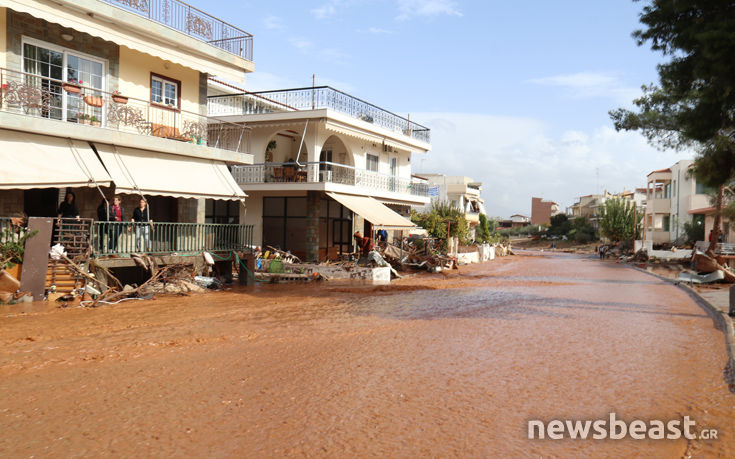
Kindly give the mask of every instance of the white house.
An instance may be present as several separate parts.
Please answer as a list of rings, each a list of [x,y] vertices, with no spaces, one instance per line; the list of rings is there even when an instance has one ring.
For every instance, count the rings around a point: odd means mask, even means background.
[[[644,222],[646,240],[650,240],[654,243],[666,243],[675,241],[684,234],[683,225],[694,218],[704,220],[705,211],[710,205],[707,193],[714,191],[708,189],[689,175],[689,169],[694,161],[688,160],[681,160],[668,168],[650,172],[647,177],[647,185],[646,208]],[[701,208],[701,212],[696,211]]]
[[[428,182],[430,196],[432,202],[449,202],[465,212],[465,217],[469,223],[474,238],[475,227],[479,224],[479,215],[486,213],[484,205],[484,201],[481,196],[482,187],[482,183],[465,176],[449,176],[438,173],[422,173],[421,176],[426,178]],[[430,209],[431,203],[424,207],[424,211]]]
[[[255,165],[233,167],[232,172],[237,182],[248,195],[247,209],[240,222],[254,225],[254,244],[277,247],[312,261],[336,258],[353,250],[353,234],[358,230],[364,235],[374,234],[375,230],[406,231],[415,226],[407,218],[411,206],[427,204],[429,200],[426,181],[412,176],[412,162],[415,155],[430,151],[430,130],[420,124],[327,86],[248,93],[244,92],[227,94],[227,88],[219,84],[220,95],[209,97],[208,114],[220,120],[247,127],[249,144],[235,134],[230,137],[225,146],[253,152]]]

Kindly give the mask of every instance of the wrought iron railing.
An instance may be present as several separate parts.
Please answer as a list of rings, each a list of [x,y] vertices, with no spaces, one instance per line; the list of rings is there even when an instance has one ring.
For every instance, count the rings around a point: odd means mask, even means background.
[[[185,34],[248,60],[253,61],[253,35],[223,21],[179,0],[100,0],[106,3],[147,18],[174,29]]]
[[[294,110],[310,110],[328,108],[347,115],[428,143],[430,142],[430,129],[415,122],[328,86],[321,86],[312,88],[304,88],[256,92],[232,95],[212,96],[208,98],[208,115],[213,116],[267,113]]]
[[[91,236],[94,252],[101,256],[129,254],[133,253],[172,254],[198,253],[204,251],[226,251],[247,249],[252,245],[253,225],[202,223],[181,223],[161,222],[145,223],[97,221],[93,223]]]
[[[291,162],[285,163],[267,163],[232,167],[232,174],[238,184],[279,183],[333,183],[356,186],[362,188],[428,197],[428,183],[382,173],[360,169],[350,166],[329,162],[309,162],[298,164]]]
[[[67,82],[23,72],[0,68],[0,110],[31,116],[57,120],[126,132],[225,148],[234,142],[223,142],[216,136],[228,134],[232,137],[234,130],[242,138],[250,132],[244,126],[210,119],[205,115],[119,94],[111,93],[72,82]],[[242,147],[236,151],[246,151]],[[213,133],[215,137],[210,137],[209,132]]]
[[[61,244],[64,248],[70,258],[79,255],[84,254],[90,246],[90,228],[92,224],[92,219],[82,218],[59,218],[54,221],[52,244]]]

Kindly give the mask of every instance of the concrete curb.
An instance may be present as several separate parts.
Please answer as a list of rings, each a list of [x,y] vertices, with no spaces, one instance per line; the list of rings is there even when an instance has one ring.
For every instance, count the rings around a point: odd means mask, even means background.
[[[678,287],[689,294],[693,299],[711,315],[725,335],[727,348],[729,356],[729,361],[726,370],[731,373],[727,377],[731,379],[728,384],[735,384],[735,326],[731,317],[727,313],[720,310],[699,294],[696,290],[682,282],[656,274],[635,266],[628,265],[628,267],[672,284]]]

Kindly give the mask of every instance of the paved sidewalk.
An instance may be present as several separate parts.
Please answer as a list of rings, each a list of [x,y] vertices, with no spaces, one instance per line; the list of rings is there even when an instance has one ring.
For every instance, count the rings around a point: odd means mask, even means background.
[[[725,314],[727,314],[729,310],[729,289],[724,288],[722,289],[711,290],[707,289],[695,289],[697,293],[714,307],[719,310]]]

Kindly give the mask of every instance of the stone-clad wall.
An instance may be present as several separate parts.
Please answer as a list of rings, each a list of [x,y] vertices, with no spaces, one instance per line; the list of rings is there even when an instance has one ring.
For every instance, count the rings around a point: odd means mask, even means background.
[[[119,63],[119,47],[115,44],[72,29],[66,28],[26,14],[7,10],[7,67],[12,70],[22,71],[22,37],[25,36],[107,60],[107,88],[110,92],[118,87]],[[73,40],[67,41],[60,37],[63,33],[73,35]]]

